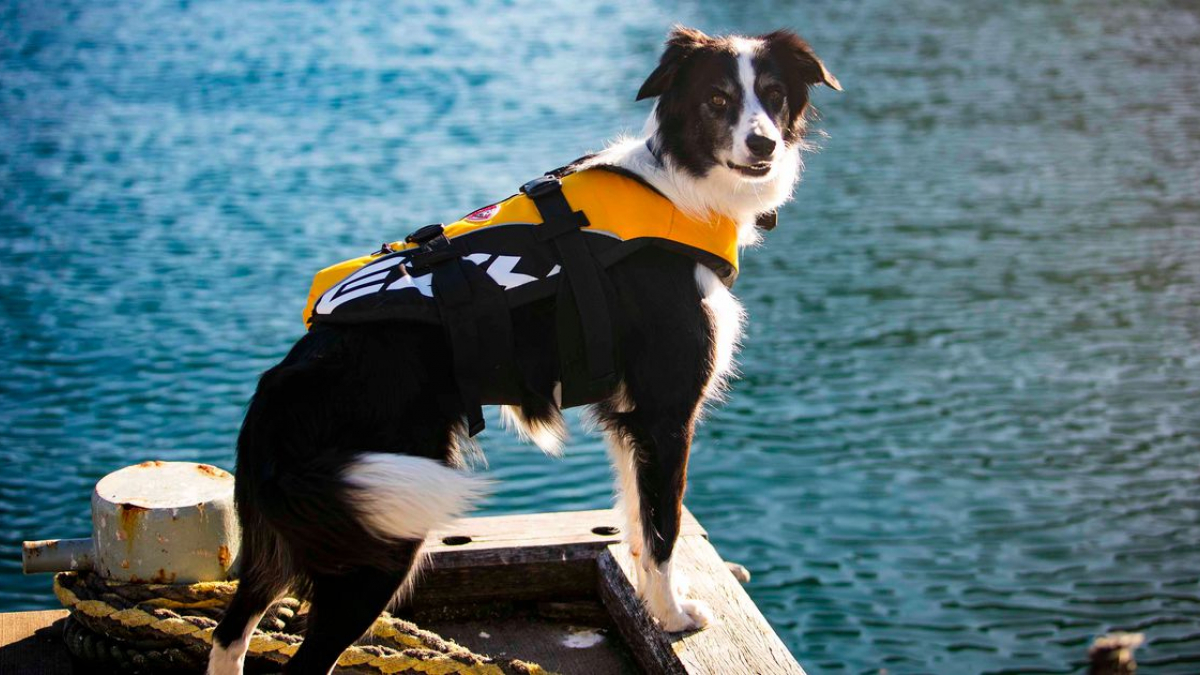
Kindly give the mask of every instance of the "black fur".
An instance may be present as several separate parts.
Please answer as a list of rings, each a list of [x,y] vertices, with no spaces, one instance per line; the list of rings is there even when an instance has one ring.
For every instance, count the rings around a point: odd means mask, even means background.
[[[361,452],[396,452],[457,464],[454,447],[463,414],[441,328],[380,323],[355,326],[321,326],[307,333],[281,363],[263,375],[239,436],[236,499],[243,535],[241,584],[234,601],[214,637],[225,647],[239,637],[248,619],[257,615],[286,587],[309,593],[317,613],[327,616],[344,612],[322,600],[322,585],[350,585],[369,571],[381,580],[376,588],[355,588],[353,592],[377,614],[405,578],[418,542],[380,540],[358,523],[338,475]],[[655,560],[669,559],[678,530],[692,428],[712,366],[712,331],[694,280],[695,262],[688,257],[649,246],[610,268],[619,313],[616,320],[623,358],[619,369],[636,410],[623,413],[603,404],[594,412],[604,428],[633,440],[639,460],[639,481],[647,537]],[[534,353],[554,331],[553,300],[544,300],[514,313],[514,335],[525,359],[536,362],[531,371],[553,374],[557,368],[554,349]],[[284,672],[324,672],[330,664],[302,650]],[[544,419],[560,413],[531,390],[525,415]],[[368,621],[334,649],[326,646],[316,652],[334,658],[370,625]],[[305,645],[319,636],[310,630]]]
[[[238,440],[236,501],[243,534],[240,587],[213,640],[227,648],[276,597],[289,588],[311,598],[313,615],[303,647],[285,668],[287,673],[326,673],[349,643],[360,636],[410,576],[419,554],[420,541],[382,539],[362,525],[341,475],[364,452],[412,455],[459,467],[464,414],[442,328],[417,324],[377,323],[351,326],[321,325],[304,335],[282,362],[262,375]],[[607,433],[619,435],[635,452],[641,516],[648,553],[656,564],[669,560],[677,537],[693,428],[715,363],[714,326],[700,299],[694,259],[656,247],[645,247],[608,269],[619,348],[618,373],[631,408],[611,400],[595,405],[593,414]],[[713,165],[713,149],[735,123],[741,95],[735,58],[725,42],[679,28],[673,32],[659,66],[642,87],[638,97],[659,96],[660,150],[697,175]],[[562,415],[547,393],[560,378],[553,298],[520,307],[512,313],[517,362],[525,384],[521,407],[527,420],[553,421]],[[807,86],[831,78],[803,43],[789,33],[764,35],[760,97],[776,86],[786,90],[775,111],[785,128],[795,127],[807,107]],[[706,103],[716,90],[728,98],[727,110]]]
[[[677,27],[670,34],[659,65],[641,86],[637,99],[659,96],[656,112],[662,151],[670,155],[677,165],[696,176],[703,176],[718,163],[717,148],[729,147],[731,131],[737,123],[745,95],[738,77],[738,59],[734,44],[729,38],[712,37],[693,29]],[[821,83],[840,90],[840,84],[826,69],[806,42],[790,31],[776,31],[750,39],[762,41],[763,47],[753,59],[755,72],[754,93],[774,120],[789,145],[803,137],[809,105],[809,88]],[[714,96],[725,102],[717,106]]]
[[[754,61],[755,70],[758,75],[755,85],[760,95],[760,100],[773,114],[778,127],[782,130],[786,142],[793,143],[802,137],[806,126],[806,115],[810,111],[809,88],[819,83],[840,91],[842,86],[828,71],[806,42],[790,31],[776,31],[759,37],[765,43],[765,48]],[[779,87],[782,95],[776,104],[768,91],[773,87]]]
[[[625,352],[623,377],[628,397],[634,404],[632,411],[622,412],[610,401],[595,407],[595,417],[608,432],[623,436],[634,451],[644,536],[653,560],[660,563],[670,558],[678,533],[690,445],[704,390],[713,372],[715,346],[709,318],[703,309],[694,276],[695,263],[688,258],[651,248],[635,262],[613,275],[622,317],[621,341]]]
[[[659,65],[639,90],[638,99],[658,96],[656,111],[661,149],[679,166],[696,176],[704,176],[717,162],[715,149],[728,145],[740,111],[742,94],[738,79],[738,66],[735,52],[727,44],[691,29],[675,28],[670,35]],[[723,109],[710,105],[710,99],[718,91],[729,99]]]

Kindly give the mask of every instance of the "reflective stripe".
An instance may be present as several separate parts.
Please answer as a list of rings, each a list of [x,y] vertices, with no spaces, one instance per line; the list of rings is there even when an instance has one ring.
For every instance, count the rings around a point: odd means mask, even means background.
[[[725,217],[697,220],[680,211],[666,198],[633,178],[599,168],[563,176],[561,189],[573,208],[586,214],[589,224],[583,231],[607,235],[626,242],[642,239],[670,244],[672,250],[692,253],[702,262],[715,268],[711,261],[722,261],[731,271],[731,275],[720,274],[728,284],[738,271],[737,224]],[[306,323],[314,313],[329,314],[349,300],[369,294],[369,286],[353,287],[353,283],[369,283],[364,274],[380,256],[372,255],[348,260],[320,271],[313,280],[304,313]],[[463,219],[444,226],[445,237],[453,239],[508,225],[540,224],[542,219],[532,200],[521,193],[493,205],[490,217],[482,218],[487,208],[474,212],[471,220]],[[539,278],[513,271],[519,261],[512,256],[500,256],[487,267],[488,274],[507,289],[516,289]],[[414,287],[426,297],[432,297],[428,278],[403,276],[385,287],[376,287],[374,291],[400,291]],[[483,266],[491,254],[476,253],[463,258]],[[412,250],[415,246],[401,241],[388,245],[393,252]],[[388,269],[399,263],[404,257],[388,258],[382,269]],[[557,268],[544,276],[552,276]]]

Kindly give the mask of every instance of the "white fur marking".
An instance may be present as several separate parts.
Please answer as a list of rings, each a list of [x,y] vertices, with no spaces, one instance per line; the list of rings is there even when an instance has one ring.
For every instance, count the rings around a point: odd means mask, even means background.
[[[762,40],[740,36],[731,36],[730,41],[735,51],[739,56],[748,54],[753,55],[757,53],[764,45]]]
[[[774,160],[783,150],[781,132],[767,113],[755,90],[757,75],[752,60],[757,53],[756,49],[741,51],[738,56],[739,82],[743,92],[743,105],[734,133],[734,145],[733,162],[746,165],[763,160],[752,153],[746,141],[751,134],[763,136],[775,141],[776,146],[769,160]]]
[[[344,472],[343,478],[351,489],[351,499],[359,511],[366,526],[382,537],[397,539],[423,539],[430,530],[446,524],[469,510],[473,502],[486,492],[490,481],[448,467],[432,459],[384,453],[366,453],[357,458]]]
[[[644,537],[641,522],[640,501],[637,482],[635,451],[621,435],[611,433],[607,435],[610,458],[616,472],[616,507],[623,517],[626,524],[624,539],[635,559],[641,558],[644,548]],[[640,585],[635,575],[635,587]]]
[[[243,631],[242,635],[225,649],[214,636],[205,675],[242,675],[245,657],[249,647],[250,639],[263,614],[261,613],[252,617]]]
[[[700,177],[676,166],[669,153],[663,154],[661,164],[646,146],[647,142],[659,148],[664,147],[658,136],[659,124],[656,106],[647,119],[640,138],[621,137],[581,165],[580,169],[601,165],[612,165],[631,171],[644,179],[669,198],[677,208],[695,218],[704,219],[719,214],[732,218],[738,225],[738,242],[742,247],[758,244],[762,237],[755,225],[756,215],[776,210],[790,199],[803,167],[801,152],[810,148],[802,141],[787,145],[779,143],[774,154],[772,170],[765,176],[757,178],[749,177],[726,166],[724,161],[733,160],[734,146],[718,150],[717,165]],[[729,38],[739,56],[739,78],[743,67],[753,69],[752,58],[741,58],[755,53],[763,47],[762,41],[736,36]],[[744,144],[746,133],[733,145]]]
[[[736,353],[741,340],[745,318],[745,312],[742,306],[711,269],[698,263],[695,269],[695,279],[702,298],[702,303],[711,320],[714,340],[713,370],[705,390],[705,398],[711,400],[720,400],[730,378],[736,374]]]
[[[771,172],[765,178],[751,179],[723,165],[715,167],[702,177],[695,176],[675,165],[669,154],[664,155],[662,165],[646,147],[647,138],[653,139],[658,133],[656,114],[651,112],[642,138],[618,138],[608,147],[581,165],[581,169],[601,165],[617,166],[640,176],[669,198],[678,209],[697,219],[707,219],[713,214],[721,214],[734,220],[738,225],[738,243],[742,246],[751,246],[760,242],[760,234],[754,223],[758,214],[772,211],[788,201],[799,178],[802,165],[800,154],[801,145],[787,147],[778,155]]]
[[[555,457],[561,457],[563,446],[568,434],[565,423],[560,413],[556,412],[553,418],[547,421],[529,421],[523,414],[519,406],[501,406],[501,419],[506,429],[513,430],[521,440],[531,442],[548,455]],[[556,399],[560,396],[560,385],[555,385]]]
[[[633,411],[636,406],[629,394],[626,384],[622,379],[617,386],[609,401],[612,406],[614,411],[620,413],[625,413]]]
[[[666,632],[679,632],[704,628],[712,621],[712,613],[706,604],[700,601],[686,599],[679,591],[680,585],[674,577],[673,560],[669,559],[658,566],[650,564],[647,556],[642,565],[642,576],[643,582],[640,592],[648,610]]]

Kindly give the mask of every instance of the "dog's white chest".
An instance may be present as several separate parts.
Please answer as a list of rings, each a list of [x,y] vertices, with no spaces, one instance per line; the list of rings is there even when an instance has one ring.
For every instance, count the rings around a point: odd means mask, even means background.
[[[719,279],[712,270],[701,264],[697,264],[695,274],[703,305],[710,319],[714,344],[713,353],[713,370],[706,388],[705,397],[710,398],[719,397],[723,391],[728,380],[736,371],[736,353],[740,344],[745,317],[745,311],[740,303]]]

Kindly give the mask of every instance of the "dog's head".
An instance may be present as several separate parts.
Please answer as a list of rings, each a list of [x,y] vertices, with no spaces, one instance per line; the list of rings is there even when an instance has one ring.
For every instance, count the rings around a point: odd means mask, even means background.
[[[660,149],[673,163],[699,179],[727,171],[727,177],[754,183],[773,181],[804,138],[809,108],[809,88],[820,83],[840,91],[840,84],[803,39],[790,31],[782,30],[755,37],[711,37],[691,28],[675,27],[670,34],[659,64],[641,87],[637,100],[658,96],[656,114]]]

